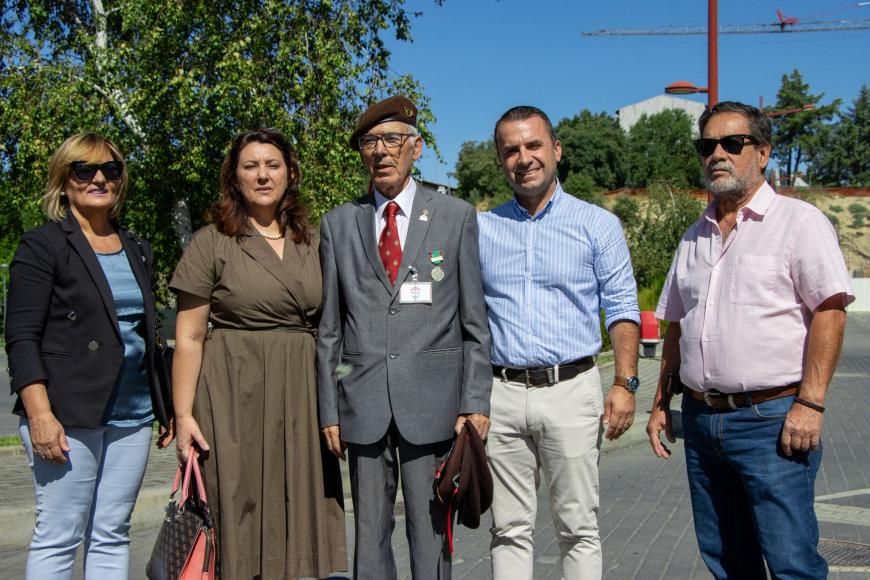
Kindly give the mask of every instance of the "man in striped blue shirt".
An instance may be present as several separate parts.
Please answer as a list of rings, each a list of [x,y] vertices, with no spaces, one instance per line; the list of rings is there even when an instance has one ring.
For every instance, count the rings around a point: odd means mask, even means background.
[[[496,580],[531,580],[533,572],[533,541],[537,488],[543,470],[562,559],[562,577],[568,579],[600,578],[603,570],[598,529],[598,460],[602,433],[615,440],[630,427],[634,417],[639,330],[639,313],[635,283],[627,247],[618,218],[607,211],[563,192],[556,176],[562,149],[547,115],[538,108],[523,106],[510,109],[497,122],[494,136],[499,161],[516,198],[478,217],[481,265],[492,340],[493,383],[488,454],[495,481],[491,551],[493,576]],[[616,378],[604,401],[598,371],[593,359],[601,347],[599,313],[602,308],[614,349]]]

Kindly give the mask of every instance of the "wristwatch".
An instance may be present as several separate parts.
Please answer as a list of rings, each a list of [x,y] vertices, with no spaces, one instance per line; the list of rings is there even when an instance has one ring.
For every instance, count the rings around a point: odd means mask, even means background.
[[[629,376],[627,377],[614,377],[613,384],[624,387],[627,390],[632,394],[636,393],[638,389],[640,384],[638,376]]]

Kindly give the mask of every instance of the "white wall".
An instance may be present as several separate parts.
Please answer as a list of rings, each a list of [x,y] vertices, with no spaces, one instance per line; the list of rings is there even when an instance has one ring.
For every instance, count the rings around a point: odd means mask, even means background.
[[[852,278],[851,281],[854,294],[856,298],[854,302],[848,307],[848,311],[853,312],[870,312],[870,278]]]

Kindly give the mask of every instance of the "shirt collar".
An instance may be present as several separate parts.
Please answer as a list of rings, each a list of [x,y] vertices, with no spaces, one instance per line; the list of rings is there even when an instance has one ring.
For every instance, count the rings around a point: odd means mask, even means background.
[[[556,188],[553,194],[544,207],[533,216],[520,204],[514,195],[513,203],[515,210],[520,217],[524,219],[536,220],[542,218],[561,202],[563,196],[565,195],[560,183],[557,179],[556,182]]]
[[[738,210],[739,221],[746,219],[746,213],[751,213],[759,217],[763,217],[774,200],[775,192],[766,180],[764,181],[757,191],[753,195],[749,202]],[[716,201],[714,198],[708,205],[703,214],[706,220],[714,223],[718,223],[716,215]]]
[[[376,220],[380,220],[384,213],[386,205],[389,201],[394,201],[399,205],[400,211],[404,216],[410,216],[416,191],[416,183],[412,177],[405,187],[394,199],[390,200],[374,189],[374,197],[376,209]]]

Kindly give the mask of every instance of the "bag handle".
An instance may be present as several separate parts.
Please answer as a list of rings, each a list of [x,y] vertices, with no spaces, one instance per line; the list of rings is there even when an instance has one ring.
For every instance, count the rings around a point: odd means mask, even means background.
[[[199,454],[195,447],[191,446],[188,459],[185,465],[184,475],[182,483],[182,490],[181,505],[184,505],[190,497],[190,488],[191,480],[194,479],[197,490],[197,494],[198,498],[203,505],[207,505],[207,497],[198,461]],[[178,467],[180,472],[181,466]]]

